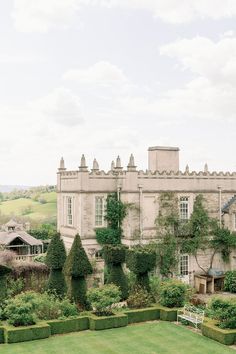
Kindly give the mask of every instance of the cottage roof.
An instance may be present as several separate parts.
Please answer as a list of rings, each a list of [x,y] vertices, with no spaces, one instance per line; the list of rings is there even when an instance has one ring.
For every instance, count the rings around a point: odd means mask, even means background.
[[[222,212],[227,213],[229,210],[230,206],[236,202],[236,195],[234,195],[222,208]]]
[[[18,226],[18,223],[13,219],[12,219],[6,223],[5,226],[10,227],[14,227]]]
[[[10,232],[9,232],[4,231],[0,232],[0,244],[8,246],[7,245],[11,244],[11,242],[18,238],[19,238],[28,245],[33,246],[39,246],[43,245],[42,241],[39,240],[30,235],[24,231]]]

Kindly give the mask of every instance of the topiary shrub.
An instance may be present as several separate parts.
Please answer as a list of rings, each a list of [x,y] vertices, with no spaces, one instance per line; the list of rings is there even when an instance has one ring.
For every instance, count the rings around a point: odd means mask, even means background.
[[[126,264],[129,269],[136,274],[136,284],[141,286],[145,288],[148,292],[150,291],[150,287],[148,273],[149,272],[154,269],[154,268],[156,264],[156,256],[155,252],[149,249],[144,247],[139,246],[131,249],[127,250],[126,255]]]
[[[108,285],[112,283],[118,286],[121,291],[121,299],[123,300],[127,299],[128,295],[128,284],[126,276],[123,270],[122,265],[125,261],[126,251],[127,248],[123,245],[105,245],[103,248],[103,256],[107,266],[108,266],[107,281]]]
[[[92,288],[88,290],[88,299],[92,306],[96,315],[99,316],[108,316],[113,314],[112,311],[112,305],[119,302],[121,298],[121,292],[119,288],[115,285],[113,284],[108,284],[98,288]]]
[[[166,280],[161,284],[160,289],[160,301],[161,305],[171,308],[176,307],[182,307],[184,304],[186,300],[187,296],[187,291],[188,287],[183,283],[179,281],[175,280]]]
[[[50,268],[50,274],[47,286],[47,291],[54,293],[61,297],[65,296],[66,290],[66,284],[64,276],[62,269],[64,265],[66,258],[66,252],[63,240],[60,237],[60,233],[55,233],[49,245],[45,261],[46,265]]]
[[[236,293],[236,270],[232,271],[228,271],[225,273],[224,286],[224,290],[234,293]]]
[[[121,236],[120,231],[119,229],[105,228],[97,228],[96,231],[96,238],[97,242],[101,245],[108,244],[120,244],[121,242]]]
[[[86,294],[87,288],[85,277],[89,274],[91,274],[93,270],[88,258],[87,254],[82,246],[81,240],[79,234],[77,234],[74,240],[70,251],[65,263],[64,267],[64,271],[67,276],[71,277],[70,292],[70,298],[80,306],[80,307],[85,308],[88,306]]]

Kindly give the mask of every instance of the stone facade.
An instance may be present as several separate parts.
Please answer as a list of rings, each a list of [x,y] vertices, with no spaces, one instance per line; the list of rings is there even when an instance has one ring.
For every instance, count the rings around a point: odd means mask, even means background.
[[[220,223],[223,223],[232,230],[236,230],[236,203],[232,203],[226,211],[222,209],[236,195],[236,172],[209,172],[207,164],[201,172],[189,171],[188,165],[183,172],[179,171],[179,149],[171,147],[151,147],[148,151],[148,169],[144,171],[137,170],[132,154],[126,170],[122,167],[120,157],[117,158],[116,163],[112,162],[110,171],[106,172],[100,170],[97,161],[93,161],[93,169],[89,171],[83,155],[79,169],[75,171],[66,171],[63,158],[61,159],[57,182],[58,200],[58,228],[65,242],[67,248],[70,248],[76,233],[80,234],[84,246],[89,253],[94,254],[99,248],[95,236],[95,228],[107,226],[103,218],[105,200],[108,193],[117,191],[121,200],[132,204],[124,221],[123,225],[124,235],[123,243],[130,246],[139,242],[147,243],[156,236],[155,220],[158,214],[159,206],[158,200],[161,193],[171,191],[177,195],[180,201],[185,200],[185,216],[189,217],[192,211],[194,200],[197,194],[203,194],[210,216],[218,218]],[[189,256],[188,265],[190,277],[194,272],[199,270],[193,258]],[[221,264],[221,258],[218,254],[215,259],[214,267],[225,269],[225,265]],[[234,254],[227,268],[236,267]],[[202,256],[209,258],[206,254]]]

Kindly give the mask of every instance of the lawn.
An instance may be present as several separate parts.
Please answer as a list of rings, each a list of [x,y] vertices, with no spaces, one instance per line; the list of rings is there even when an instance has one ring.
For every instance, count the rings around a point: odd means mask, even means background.
[[[235,353],[235,351],[221,344],[193,332],[181,326],[166,322],[150,322],[150,323],[131,325],[127,327],[101,331],[87,331],[51,337],[47,339],[29,342],[14,344],[8,344],[0,345],[0,354],[23,354],[27,353],[34,354],[91,354],[93,353],[100,354],[159,354],[220,354]]]
[[[0,204],[0,212],[5,215],[9,215],[9,217],[14,216],[23,216],[28,217],[32,219],[43,219],[47,218],[56,217],[56,192],[51,192],[49,193],[44,193],[41,195],[43,199],[45,199],[46,203],[42,204],[37,201],[31,199],[21,198],[15,200],[5,201]],[[28,213],[27,211],[28,208]]]

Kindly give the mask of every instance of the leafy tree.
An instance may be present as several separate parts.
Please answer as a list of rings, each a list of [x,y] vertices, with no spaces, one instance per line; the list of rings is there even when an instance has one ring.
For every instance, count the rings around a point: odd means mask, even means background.
[[[65,248],[64,243],[60,236],[60,233],[55,233],[49,245],[45,261],[46,265],[50,268],[50,274],[47,286],[47,290],[50,292],[54,292],[60,297],[64,297],[66,290],[66,284],[65,280],[64,275],[62,271],[66,258],[66,252]]]
[[[103,248],[103,254],[106,264],[108,267],[108,271],[107,282],[108,284],[112,283],[118,286],[121,291],[121,296],[122,300],[123,300],[127,299],[128,295],[128,284],[126,276],[123,270],[122,265],[125,261],[126,251],[127,248],[123,245],[105,245]]]
[[[65,263],[64,267],[64,271],[66,275],[71,277],[70,295],[71,299],[77,303],[84,308],[87,306],[87,300],[86,293],[87,289],[85,277],[93,271],[87,255],[82,245],[81,240],[79,234],[77,234],[74,239],[71,249]]]

